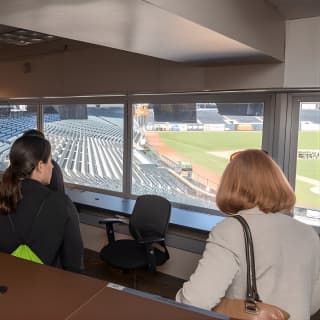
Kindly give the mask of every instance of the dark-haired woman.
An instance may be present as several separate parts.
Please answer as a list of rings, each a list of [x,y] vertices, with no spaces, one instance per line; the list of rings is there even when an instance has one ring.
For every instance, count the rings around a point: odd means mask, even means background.
[[[45,186],[50,182],[53,166],[51,160],[51,147],[49,141],[37,136],[22,136],[15,141],[11,148],[9,156],[10,164],[4,173],[0,187],[0,251],[10,253],[14,251],[21,243],[21,237],[25,237],[28,245],[40,259],[43,263],[72,271],[80,272],[83,266],[83,247],[80,232],[78,214],[71,200],[64,194],[52,191]]]
[[[58,191],[65,193],[64,183],[63,174],[61,169],[58,163],[53,159],[51,160],[53,165],[52,175],[49,184],[47,185],[51,190]],[[44,133],[36,129],[31,129],[24,132],[23,135],[33,136],[37,136],[43,138],[45,138]]]
[[[216,202],[221,211],[229,215],[241,215],[249,224],[252,234],[255,254],[257,287],[260,297],[263,302],[275,305],[289,312],[291,320],[310,320],[310,314],[314,314],[320,307],[320,243],[318,234],[310,227],[293,219],[291,215],[295,202],[295,195],[281,170],[271,157],[259,150],[246,150],[233,155],[222,177],[216,197]],[[246,261],[242,227],[239,222],[232,218],[226,218],[213,229],[210,233],[204,253],[195,271],[177,294],[176,299],[181,302],[207,309],[215,307],[223,297],[239,299],[245,299],[246,291]]]

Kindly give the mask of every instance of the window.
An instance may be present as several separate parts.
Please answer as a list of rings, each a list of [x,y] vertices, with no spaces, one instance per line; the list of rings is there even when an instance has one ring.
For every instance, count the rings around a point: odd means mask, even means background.
[[[297,207],[307,208],[306,215],[307,217],[320,219],[320,212],[319,214],[320,206],[320,102],[300,102],[299,124],[297,158],[296,185]]]
[[[10,148],[15,139],[19,137],[23,132],[37,127],[37,106],[33,105],[0,105],[0,170],[3,171],[8,167],[9,160],[8,157]]]
[[[320,97],[313,94],[302,96],[297,94],[293,95],[293,104],[290,99],[274,99],[274,95],[234,94],[203,95],[199,94],[144,95],[113,96],[67,99],[44,100],[38,105],[33,100],[20,102],[25,104],[0,104],[0,171],[4,171],[8,164],[8,155],[12,142],[25,131],[40,126],[51,143],[53,156],[62,168],[65,181],[96,192],[116,194],[123,196],[146,194],[158,194],[167,198],[178,206],[209,212],[216,209],[215,196],[220,179],[231,154],[235,151],[252,148],[266,148],[283,169],[293,186],[296,180],[295,188],[297,199],[295,216],[304,222],[320,225]],[[295,172],[295,160],[297,160],[297,168]]]
[[[52,144],[52,155],[61,167],[66,182],[102,189],[122,192],[123,158],[123,114],[124,108],[123,104],[79,104],[49,105],[47,104],[43,106],[44,128],[44,132],[46,136]]]
[[[194,206],[215,209],[215,195],[221,175],[232,153],[239,150],[250,148],[261,148],[262,141],[264,103],[228,103],[206,102],[204,103],[186,103],[164,104],[138,103],[133,105],[133,134],[132,175],[132,193],[138,195],[148,193],[154,193],[165,197],[174,202]]]

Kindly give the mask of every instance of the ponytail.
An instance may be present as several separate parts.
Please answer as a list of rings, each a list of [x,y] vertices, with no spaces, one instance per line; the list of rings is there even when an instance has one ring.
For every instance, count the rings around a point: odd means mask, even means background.
[[[21,186],[21,181],[13,171],[11,164],[5,171],[3,175],[1,184],[0,185],[0,213],[5,215],[15,211],[17,206],[18,201],[22,199]]]
[[[26,135],[19,138],[12,145],[9,155],[10,165],[4,173],[2,181],[0,185],[0,214],[8,214],[16,211],[18,202],[22,199],[22,180],[30,178],[39,161],[47,162],[51,153],[51,147],[49,141],[43,138],[36,136],[30,136]]]

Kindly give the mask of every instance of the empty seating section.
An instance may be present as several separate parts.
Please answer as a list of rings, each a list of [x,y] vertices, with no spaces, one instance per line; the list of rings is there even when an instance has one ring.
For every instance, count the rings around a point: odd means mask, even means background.
[[[8,155],[12,142],[23,133],[23,132],[36,126],[36,115],[33,113],[29,113],[22,115],[17,113],[13,113],[8,116],[0,118],[0,162],[4,165],[0,168],[7,167]]]
[[[197,119],[202,123],[219,124],[224,123],[224,117],[219,114],[217,109],[197,109]]]
[[[62,168],[66,182],[92,187],[122,192],[123,168],[123,136],[124,110],[123,106],[95,107],[87,107],[88,119],[72,119],[62,120],[58,112],[48,113],[45,108],[44,119],[44,130],[45,134],[52,144],[52,151],[53,157]],[[191,180],[180,176],[171,170],[169,165],[154,152],[145,147],[146,140],[144,133],[144,126],[154,122],[153,110],[149,108],[147,118],[141,124],[140,118],[134,117],[132,141],[133,146],[132,159],[132,194],[144,194],[149,193],[161,195],[176,202],[193,205],[208,206],[208,201],[212,203],[212,197],[204,191],[200,196],[201,187],[194,184],[192,188],[190,184]],[[239,131],[262,130],[263,116],[224,115],[220,114],[218,108],[197,108],[197,121],[194,125],[202,126],[200,130],[235,130]],[[9,114],[0,116],[0,170],[4,170],[8,164],[8,155],[12,142],[25,131],[37,127],[36,112],[23,111],[25,112],[10,112]],[[306,130],[310,130],[319,125],[319,110],[306,109],[300,112],[300,126]],[[200,126],[193,128],[192,124],[181,124],[175,129],[183,130],[199,130]],[[171,131],[178,131],[171,127]]]
[[[22,133],[27,130],[35,127],[36,125],[36,119],[35,115],[29,114],[29,115],[17,117],[18,116],[12,116],[1,118],[0,119],[0,141],[3,143],[7,143],[11,141],[13,137],[17,137]]]
[[[117,191],[122,191],[123,159],[123,111],[120,107],[110,110],[115,114],[94,108],[88,108],[88,119],[75,119],[61,120],[59,113],[44,113],[44,130],[47,137],[51,142],[53,157],[59,164],[64,172],[65,181],[82,185]],[[132,155],[132,168],[133,190],[134,194],[157,193],[169,198],[173,197],[179,202],[194,204],[194,201],[202,201],[193,196],[194,191],[180,178],[171,173],[169,169],[164,166],[155,154],[146,156],[143,149],[139,150],[140,143],[145,138],[139,123],[134,123],[133,144],[135,149]],[[8,118],[0,118],[0,164],[6,163],[11,142],[25,131],[36,127],[36,117],[35,113],[14,114]],[[227,119],[215,112],[203,110],[198,110],[198,121],[205,123],[222,123]]]
[[[314,123],[318,123],[319,124],[320,117],[319,115],[319,111],[310,109],[312,110],[305,109],[307,110],[303,110],[303,112],[300,112],[300,121],[302,122],[306,122],[306,121]]]
[[[62,120],[58,122],[54,122],[46,123],[45,128],[46,134],[54,147],[53,150],[53,156],[63,169],[66,181],[91,186],[121,191],[123,167],[123,136],[122,121],[118,122],[106,117],[97,117],[90,115],[88,120]],[[186,194],[193,194],[192,190],[163,167],[158,167],[155,163],[151,163],[142,152],[135,150],[133,153],[133,177],[134,185],[138,188],[135,193],[157,193],[167,196],[172,195],[173,191],[181,194],[181,197]],[[142,136],[141,130],[135,130],[133,137],[134,143],[138,143]]]

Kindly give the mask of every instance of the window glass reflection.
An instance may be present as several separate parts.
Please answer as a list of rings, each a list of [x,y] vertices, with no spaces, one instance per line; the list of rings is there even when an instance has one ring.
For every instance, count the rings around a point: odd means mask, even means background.
[[[261,148],[263,123],[263,103],[215,103],[156,104],[136,104],[133,108],[134,119],[133,163],[132,192],[136,194],[153,193],[165,196],[170,200],[177,203],[208,208],[215,208],[215,195],[221,175],[231,154],[235,151],[250,148]]]
[[[53,152],[53,157],[58,163],[63,171],[65,182],[114,191],[122,191],[123,145],[123,105],[99,104],[70,104],[68,105],[44,105],[44,130],[46,137],[51,141]]]
[[[3,171],[8,167],[9,161],[8,157],[10,148],[12,144],[23,132],[37,127],[37,106],[33,105],[0,105],[0,170]]]
[[[320,102],[302,102],[300,105],[299,124],[297,160],[296,181],[296,185],[295,189],[297,198],[297,206],[295,213],[297,218],[301,217],[301,219],[308,223],[320,225]]]

